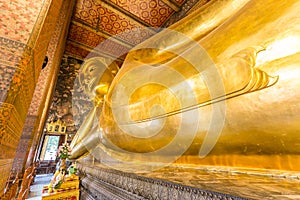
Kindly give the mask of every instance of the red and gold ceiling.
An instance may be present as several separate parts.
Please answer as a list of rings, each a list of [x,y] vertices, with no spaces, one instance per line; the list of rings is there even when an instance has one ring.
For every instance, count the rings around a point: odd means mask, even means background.
[[[122,63],[127,53],[131,48],[150,37],[158,32],[157,28],[164,27],[170,24],[171,20],[173,23],[176,15],[176,21],[180,12],[181,14],[181,18],[185,15],[181,13],[186,12],[200,2],[207,2],[207,0],[198,1],[196,0],[78,0],[76,4],[70,26],[69,33],[66,45],[65,54],[78,59],[83,60],[88,56],[102,56],[115,59]]]
[[[75,82],[80,65],[85,58],[98,56],[112,58],[120,67],[128,51],[136,45],[157,33],[160,28],[167,27],[185,16],[189,12],[196,7],[200,7],[210,0],[77,0],[71,21],[65,49],[65,55],[61,63],[58,79],[53,97],[52,103],[49,110],[47,122],[48,123],[58,118],[67,124],[67,131],[71,139],[74,134],[86,115],[86,114],[81,115],[77,112],[84,113],[89,111],[92,105],[89,98],[83,98],[82,94],[78,100],[80,103],[72,105],[72,99],[78,98],[72,95],[72,91],[76,86]],[[81,118],[74,121],[73,116]]]

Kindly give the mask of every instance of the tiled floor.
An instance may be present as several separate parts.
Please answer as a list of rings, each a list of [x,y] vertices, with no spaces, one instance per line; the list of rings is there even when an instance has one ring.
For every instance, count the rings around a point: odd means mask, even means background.
[[[43,174],[41,175],[36,175],[34,182],[31,186],[30,188],[30,192],[28,198],[25,199],[32,200],[41,200],[42,198],[42,189],[44,185],[48,185],[53,175],[54,174]]]

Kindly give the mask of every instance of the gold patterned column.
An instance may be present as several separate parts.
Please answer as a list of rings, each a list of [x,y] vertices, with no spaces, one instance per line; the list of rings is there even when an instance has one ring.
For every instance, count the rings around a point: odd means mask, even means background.
[[[72,11],[76,0],[71,0],[69,1],[64,1],[61,10],[59,18],[56,24],[55,30],[53,34],[47,51],[47,55],[49,59],[48,66],[41,72],[37,86],[31,105],[29,109],[29,113],[35,115],[36,117],[34,129],[31,133],[31,139],[28,146],[27,152],[27,156],[24,157],[27,158],[26,168],[31,165],[37,152],[37,148],[39,144],[41,138],[44,125],[46,118],[47,111],[50,103],[50,99],[52,92],[48,92],[54,90],[57,77],[60,66],[62,55],[63,57],[65,43],[72,14]]]
[[[5,1],[1,2],[1,8],[4,16],[0,21],[1,30],[0,31],[0,110],[0,191],[3,191],[7,179],[8,179],[11,167],[20,138],[29,107],[41,68],[48,46],[51,36],[52,35],[62,2],[62,0],[17,0],[13,1]]]

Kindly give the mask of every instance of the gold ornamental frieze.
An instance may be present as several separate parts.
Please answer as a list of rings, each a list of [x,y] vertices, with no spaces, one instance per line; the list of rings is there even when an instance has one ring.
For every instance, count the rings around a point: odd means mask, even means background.
[[[7,146],[11,147],[16,148],[20,137],[22,132],[23,124],[24,123],[13,105],[11,104],[0,102],[0,134],[2,135],[0,143]]]
[[[0,134],[1,138],[0,143],[2,147],[0,148],[5,152],[1,153],[1,158],[13,158],[21,135],[23,125],[21,120],[18,114],[12,105],[5,105],[1,104],[0,113]]]
[[[48,122],[47,128],[47,132],[50,133],[61,134],[65,134],[66,132],[67,127],[65,122],[64,122],[59,119],[57,121],[53,121],[49,123]]]
[[[3,74],[1,84],[3,85],[2,88],[3,95],[7,98],[1,100],[7,103],[14,104],[16,97],[21,93],[23,93],[22,98],[21,98],[24,104],[24,101],[26,105],[30,103],[30,95],[33,91],[35,86],[33,76],[34,76],[33,55],[33,50],[28,46],[22,43],[4,38],[0,36],[0,43],[2,52],[0,61],[2,66],[0,70],[1,74]],[[22,106],[19,107],[22,108]]]

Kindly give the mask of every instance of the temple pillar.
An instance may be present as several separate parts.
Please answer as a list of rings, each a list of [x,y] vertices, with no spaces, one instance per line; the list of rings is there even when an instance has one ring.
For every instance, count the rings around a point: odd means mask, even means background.
[[[0,178],[0,193],[3,193],[6,182],[9,177],[15,155],[22,133],[22,131],[41,69],[51,36],[54,30],[56,21],[62,4],[62,0],[15,0],[13,1],[2,1],[0,4],[5,17],[1,17],[0,23],[2,27],[0,31],[0,81],[1,85],[0,90]],[[30,116],[28,119],[31,123],[32,119]]]
[[[47,76],[47,82],[43,84],[43,90],[42,99],[39,99],[39,104],[38,102],[39,108],[37,114],[38,119],[36,121],[36,128],[32,145],[31,145],[27,160],[26,166],[29,166],[37,156],[39,143],[42,143],[41,138],[49,107],[51,100],[52,96],[52,92],[48,91],[54,91],[61,62],[64,52],[65,47],[65,43],[68,33],[68,29],[71,19],[73,8],[75,4],[75,0],[68,1],[64,1],[62,7],[59,18],[56,24],[55,31],[51,39],[47,53],[48,57],[50,58],[49,65],[48,69],[46,69],[43,75],[45,77],[41,79],[41,81],[46,80]],[[37,98],[42,95],[37,94]]]
[[[60,63],[64,51],[64,45],[66,40],[67,32],[71,17],[74,4],[75,0],[71,1],[64,1],[61,7],[59,15],[56,23],[54,32],[51,38],[46,54],[48,58],[48,62],[46,67],[41,71],[28,112],[28,114],[24,126],[22,135],[17,149],[16,156],[14,160],[12,171],[13,174],[19,173],[21,176],[25,169],[31,165],[33,161],[39,140],[42,132],[46,114],[45,110],[47,110],[49,102],[50,101],[52,92],[55,85],[57,74],[59,69]]]

